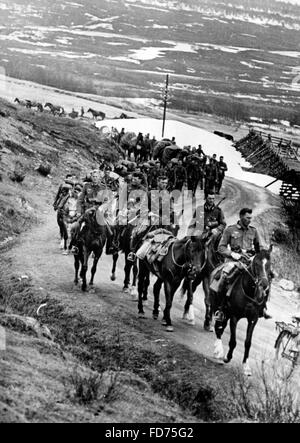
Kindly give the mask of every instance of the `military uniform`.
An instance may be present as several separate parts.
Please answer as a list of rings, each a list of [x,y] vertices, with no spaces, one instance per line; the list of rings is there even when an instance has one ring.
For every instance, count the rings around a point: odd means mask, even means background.
[[[205,187],[204,185],[205,191],[205,199],[209,193],[209,192],[213,192],[215,191],[215,187],[218,179],[218,172],[216,162],[211,162],[205,166],[204,174],[205,178]]]
[[[225,176],[225,172],[228,170],[226,162],[220,161],[218,163],[218,179],[216,189],[217,187],[217,193],[219,193],[222,187],[222,184]]]
[[[77,212],[80,214],[84,214],[86,210],[90,208],[94,205],[94,201],[98,196],[99,198],[99,193],[101,197],[101,192],[105,191],[107,186],[103,183],[99,183],[95,184],[95,183],[90,182],[84,184],[82,191],[79,196],[78,198],[77,205]]]
[[[232,259],[231,254],[233,253],[252,255],[260,251],[261,242],[256,228],[250,225],[247,227],[241,225],[240,220],[234,225],[229,226],[224,232],[218,247],[218,252],[227,259],[218,280],[214,279],[213,280],[210,286],[212,290],[222,295],[226,292],[228,297],[230,294],[230,286],[235,280],[238,274],[244,269],[244,265],[240,262]],[[221,322],[223,314],[222,312],[225,301],[223,296],[222,298],[221,305],[217,315],[217,317]],[[231,249],[227,249],[229,245]]]
[[[175,167],[175,189],[179,190],[181,191],[183,186],[186,181],[187,183],[187,174],[186,169],[182,166],[179,165]]]
[[[164,229],[171,230],[171,225],[175,225],[179,222],[176,218],[174,206],[174,198],[170,195],[169,191],[165,190],[161,191],[157,190],[152,193],[150,192],[148,195],[148,208],[151,208],[151,212],[157,216],[159,216],[154,219],[150,221],[153,226],[153,222],[158,227],[166,228]]]
[[[259,235],[255,227],[250,225],[247,227],[243,227],[238,221],[236,224],[228,227],[224,232],[218,248],[218,252],[223,256],[229,258],[231,257],[231,252],[252,254],[259,252],[261,243],[260,240]],[[230,246],[231,250],[228,249],[228,245]]]
[[[221,233],[223,232],[226,226],[225,218],[224,214],[222,210],[219,206],[214,205],[210,206],[205,202],[204,208],[203,219],[201,216],[200,207],[195,211],[193,215],[193,219],[189,226],[189,235],[198,236],[203,234],[207,234],[206,236],[207,238],[212,229],[217,229]]]

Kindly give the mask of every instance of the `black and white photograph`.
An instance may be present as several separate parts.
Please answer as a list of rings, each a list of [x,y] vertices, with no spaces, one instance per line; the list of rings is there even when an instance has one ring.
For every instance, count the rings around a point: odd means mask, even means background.
[[[0,0],[0,423],[100,423],[99,436],[103,441],[200,440],[202,424],[300,423],[300,0],[25,0]]]

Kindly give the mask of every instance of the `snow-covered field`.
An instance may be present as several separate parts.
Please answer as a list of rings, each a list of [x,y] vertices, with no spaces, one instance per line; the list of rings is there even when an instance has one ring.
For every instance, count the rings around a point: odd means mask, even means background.
[[[189,145],[198,147],[200,143],[205,153],[209,155],[217,154],[218,157],[222,155],[228,166],[228,170],[227,175],[233,178],[249,182],[259,186],[263,187],[272,182],[273,177],[266,175],[253,173],[244,171],[241,167],[250,167],[251,165],[244,160],[241,155],[233,146],[231,142],[205,130],[177,121],[167,119],[165,127],[164,137],[172,139],[173,135],[176,139],[176,144],[181,147]],[[120,131],[123,127],[127,131],[131,131],[136,133],[141,132],[144,134],[150,133],[150,137],[155,136],[158,141],[162,138],[162,121],[157,119],[137,118],[139,119],[121,120],[115,119],[96,123],[99,128],[106,126],[109,128],[114,127]],[[278,195],[281,184],[279,181],[267,188],[274,193]]]

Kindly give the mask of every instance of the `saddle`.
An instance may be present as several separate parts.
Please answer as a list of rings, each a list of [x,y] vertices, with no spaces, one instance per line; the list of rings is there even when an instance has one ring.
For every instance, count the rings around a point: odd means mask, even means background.
[[[226,292],[226,297],[230,297],[233,288],[240,273],[240,270],[236,267],[236,263],[232,262],[223,263],[216,268],[214,270],[211,275],[210,280],[210,289],[217,293],[223,292],[224,286],[224,280],[225,278]]]
[[[156,261],[161,262],[166,255],[168,254],[170,246],[175,242],[176,238],[168,231],[164,229],[158,229],[153,231],[146,235],[143,245],[137,253],[139,258],[146,258],[149,264],[153,264]]]

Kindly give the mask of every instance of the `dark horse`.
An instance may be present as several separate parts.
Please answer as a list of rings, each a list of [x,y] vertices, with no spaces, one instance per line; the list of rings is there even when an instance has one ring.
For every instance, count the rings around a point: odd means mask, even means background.
[[[133,262],[128,260],[128,256],[131,251],[130,247],[130,243],[133,230],[135,226],[129,223],[126,227],[121,226],[117,226],[113,227],[118,231],[119,242],[119,246],[118,250],[113,255],[113,263],[111,279],[114,282],[116,278],[116,269],[117,263],[119,256],[119,252],[123,252],[125,256],[125,265],[124,269],[125,275],[123,290],[125,292],[129,292],[133,297],[137,296],[136,282],[137,280],[138,269],[136,260]],[[132,283],[130,288],[130,275],[132,269]]]
[[[18,104],[27,108],[31,108],[31,101],[29,100],[21,100],[17,98],[15,98],[14,102],[17,102]]]
[[[97,209],[93,208],[87,211],[84,216],[84,220],[79,237],[78,243],[78,254],[74,255],[75,277],[74,283],[78,285],[78,276],[80,264],[81,264],[81,269],[80,276],[82,280],[82,290],[87,291],[87,285],[86,276],[88,268],[88,261],[92,251],[94,254],[94,259],[91,271],[91,278],[89,284],[90,288],[93,289],[94,282],[94,278],[96,271],[98,262],[102,254],[107,238],[107,227],[104,215],[103,210],[101,207]]]
[[[100,111],[97,111],[93,109],[89,108],[87,112],[87,113],[91,113],[92,114],[94,119],[97,120],[99,116],[102,119],[100,120],[104,120],[106,116],[106,114]]]
[[[55,106],[51,103],[46,103],[44,107],[45,108],[49,108],[51,112],[53,115],[57,115],[61,116],[65,114],[65,111],[63,107],[61,106]]]
[[[202,263],[201,270],[196,276],[192,284],[192,291],[190,291],[185,307],[184,316],[183,318],[187,318],[190,311],[193,319],[193,311],[192,307],[193,299],[193,295],[197,288],[202,283],[203,284],[205,308],[205,314],[204,329],[211,332],[213,331],[212,324],[212,309],[209,288],[209,282],[210,276],[213,270],[222,263],[224,262],[224,258],[217,252],[218,246],[222,235],[221,233],[217,236],[212,236],[208,239],[203,236],[201,240],[203,248],[201,258]],[[184,294],[188,289],[189,281],[185,281],[182,288]]]
[[[174,236],[174,240],[167,253],[160,262],[156,261],[150,264],[146,258],[139,260],[138,289],[139,296],[138,305],[139,316],[144,317],[143,301],[150,281],[149,277],[151,272],[158,278],[153,287],[154,301],[153,318],[157,320],[159,313],[159,296],[162,285],[164,285],[165,295],[165,307],[163,317],[163,322],[168,332],[172,332],[173,328],[170,314],[174,295],[184,278],[190,281],[190,285],[188,285],[188,291],[192,291],[192,279],[196,273],[200,272],[201,262],[202,245],[199,239],[188,237],[178,240]]]
[[[34,101],[31,101],[30,106],[31,110],[32,108],[36,108],[39,112],[43,112],[44,109],[42,104],[38,102]]]
[[[215,331],[217,338],[215,345],[215,354],[216,358],[221,359],[226,363],[230,362],[233,356],[233,352],[236,346],[236,327],[240,319],[246,318],[248,322],[247,333],[245,343],[245,348],[243,360],[244,372],[245,375],[251,375],[251,370],[248,364],[248,360],[251,344],[253,332],[260,316],[262,316],[270,286],[272,275],[270,262],[272,246],[269,250],[263,249],[252,258],[244,268],[234,283],[228,300],[224,309],[225,317],[223,322],[216,321],[215,326]],[[223,360],[224,352],[221,338],[228,322],[230,320],[230,335],[229,350],[227,355]],[[218,295],[211,289],[210,294],[212,305],[212,310],[214,314],[218,308],[220,301]]]

